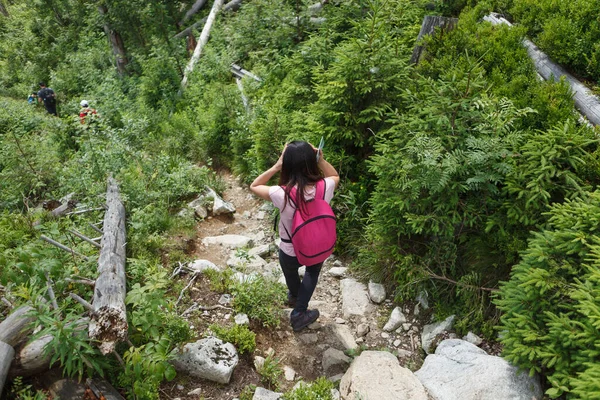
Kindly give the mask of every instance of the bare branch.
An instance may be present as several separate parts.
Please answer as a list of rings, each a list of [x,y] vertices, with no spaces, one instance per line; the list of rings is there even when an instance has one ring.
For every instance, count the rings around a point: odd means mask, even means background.
[[[51,239],[44,235],[40,235],[40,238],[48,243],[49,243],[57,247],[74,255],[76,255],[86,260],[90,260],[89,259],[88,257],[77,252],[68,247],[63,245],[58,242]]]
[[[74,229],[69,229],[68,231],[77,237],[89,243],[98,248],[101,248],[101,245],[98,243],[87,237],[81,233]]]

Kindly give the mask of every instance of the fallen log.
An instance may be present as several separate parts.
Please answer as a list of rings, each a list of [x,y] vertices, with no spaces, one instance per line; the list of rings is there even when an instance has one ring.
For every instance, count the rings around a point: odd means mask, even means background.
[[[186,13],[182,19],[177,25],[181,25],[186,22],[189,18],[195,14],[201,9],[203,8],[207,1],[208,0],[197,0],[192,6]]]
[[[14,347],[21,342],[24,338],[28,336],[31,331],[29,328],[30,323],[36,318],[29,313],[34,309],[30,306],[21,306],[12,312],[5,320],[0,323],[0,341],[8,344]]]
[[[589,89],[572,75],[559,65],[555,63],[532,42],[524,37],[522,44],[527,50],[529,56],[533,62],[537,71],[544,79],[558,81],[563,77],[570,86],[573,93],[573,97],[576,108],[590,121],[590,123],[596,126],[600,125],[600,99],[593,94]],[[496,14],[493,13],[483,18],[494,25],[504,24],[512,26],[510,22]]]
[[[9,378],[13,378],[17,376],[28,377],[39,373],[49,369],[52,353],[44,351],[46,345],[53,340],[53,336],[49,335],[45,335],[27,344],[16,351],[16,355],[11,366],[8,374]]]
[[[195,23],[189,27],[185,29],[173,36],[174,39],[178,39],[183,38],[191,34],[194,29],[196,29],[205,24],[209,17],[205,17]],[[240,7],[242,0],[232,0],[223,6],[223,11],[236,11]]]
[[[126,251],[126,242],[125,209],[121,201],[118,186],[114,179],[108,178],[107,193],[107,209],[104,219],[100,253],[98,263],[98,277],[95,282],[93,302],[94,312],[89,325],[89,338],[100,342],[99,347],[103,354],[111,353],[115,347],[116,343],[126,339],[128,327],[126,316],[125,298],[126,294],[126,277],[125,273]]]
[[[215,0],[205,25],[204,26],[197,45],[191,58],[188,64],[185,69],[183,78],[181,84],[181,91],[183,91],[187,85],[189,75],[194,69],[195,65],[199,59],[201,55],[202,50],[204,46],[208,41],[209,36],[212,25],[219,11],[221,10],[224,0]]]
[[[424,37],[433,34],[438,27],[442,33],[453,29],[458,22],[458,18],[450,18],[438,16],[425,16],[419,33],[416,42],[410,61],[411,64],[418,64],[426,45],[422,43]]]
[[[2,394],[3,388],[12,362],[14,358],[15,353],[14,348],[10,345],[4,342],[0,341],[0,397]]]

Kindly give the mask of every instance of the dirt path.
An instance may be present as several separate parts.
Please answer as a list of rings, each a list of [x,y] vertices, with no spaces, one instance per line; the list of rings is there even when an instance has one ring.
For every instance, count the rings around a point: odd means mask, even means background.
[[[417,368],[421,363],[418,334],[422,322],[409,318],[409,324],[415,327],[403,333],[383,332],[381,328],[390,315],[392,304],[390,300],[377,307],[375,312],[359,320],[345,320],[342,315],[342,303],[339,277],[332,276],[329,271],[334,264],[339,267],[344,265],[333,256],[325,262],[318,285],[309,306],[320,310],[321,315],[317,323],[299,333],[294,333],[289,324],[289,310],[282,310],[281,325],[276,329],[267,329],[251,323],[250,327],[257,335],[256,339],[257,347],[254,355],[242,355],[229,384],[224,385],[179,374],[174,381],[163,385],[160,398],[199,399],[219,399],[227,400],[237,398],[245,386],[250,384],[261,386],[260,377],[254,368],[253,357],[257,355],[265,357],[269,349],[273,350],[282,367],[287,366],[295,371],[294,380],[286,380],[282,375],[279,390],[283,392],[289,389],[299,380],[310,381],[325,375],[322,364],[323,353],[331,347],[344,350],[334,332],[334,325],[347,325],[362,348],[385,349],[401,354],[400,359],[403,364],[412,369]],[[192,259],[206,259],[225,269],[232,251],[219,246],[206,246],[201,243],[205,237],[232,234],[250,236],[256,245],[273,243],[272,219],[269,212],[264,211],[264,202],[251,194],[245,185],[240,185],[230,174],[223,174],[227,186],[222,198],[235,205],[236,211],[232,216],[210,217],[198,224],[193,249]],[[218,309],[211,311],[198,312],[188,319],[200,339],[211,323],[233,323],[234,311]],[[206,278],[202,275],[190,290],[192,300],[206,306],[217,304],[221,294],[212,291]],[[363,338],[355,334],[358,323],[368,327],[369,331]],[[268,262],[277,263],[276,250],[264,258]],[[407,305],[404,310],[407,315],[412,314],[412,308]],[[199,387],[195,394],[188,394]],[[181,279],[190,279],[184,275]]]

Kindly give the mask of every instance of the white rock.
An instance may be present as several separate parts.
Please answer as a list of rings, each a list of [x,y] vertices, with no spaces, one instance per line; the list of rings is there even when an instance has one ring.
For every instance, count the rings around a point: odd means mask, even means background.
[[[375,303],[378,304],[382,303],[385,300],[386,296],[386,292],[385,287],[381,284],[370,281],[368,285],[368,291],[370,299]]]
[[[219,339],[214,337],[209,337],[193,343],[189,343],[184,346],[183,352],[178,354],[172,362],[176,369],[183,371],[195,377],[206,379],[220,383],[228,384],[235,367],[238,363],[238,354],[233,344],[229,343],[225,343]]]
[[[249,319],[247,315],[245,314],[236,314],[234,318],[236,325],[248,325],[249,323]]]
[[[402,344],[401,340],[398,339],[394,341],[393,344],[396,347],[400,346],[401,342]]]
[[[202,240],[202,243],[207,246],[210,245],[220,245],[231,249],[240,248],[251,246],[253,242],[252,239],[246,236],[238,235],[230,235],[224,235],[211,237],[207,237]]]
[[[346,275],[347,269],[346,267],[332,267],[328,272],[327,274],[331,276],[338,277],[343,277]]]
[[[447,318],[443,321],[436,323],[425,325],[421,334],[421,338],[422,346],[426,353],[430,354],[431,350],[431,346],[437,336],[448,330],[452,328],[455,317],[456,316],[452,315]]]
[[[327,378],[330,382],[335,383],[339,382],[343,378],[344,374],[338,374]]]
[[[346,322],[347,321],[342,318],[336,317],[335,319],[335,323],[340,324],[345,324]]]
[[[388,321],[384,327],[383,330],[389,332],[393,331],[400,327],[401,325],[407,321],[405,316],[402,311],[400,307],[396,307],[392,312],[390,317]]]
[[[340,391],[343,399],[354,399],[399,400],[403,399],[418,400],[427,400],[428,396],[423,386],[410,370],[401,367],[396,357],[389,352],[379,351],[364,351],[354,360],[342,379],[340,383]]]
[[[270,245],[268,244],[264,244],[253,248],[248,251],[248,255],[251,257],[255,256],[264,257],[264,256],[269,254],[270,252]]]
[[[256,218],[258,220],[264,220],[265,218],[265,212],[263,211],[259,211],[258,213],[257,211]]]
[[[202,259],[198,259],[190,263],[188,266],[192,270],[197,273],[202,273],[208,270],[221,271],[221,269],[216,265],[210,261]]]
[[[370,330],[369,325],[365,323],[362,323],[358,325],[356,331],[358,337],[362,337],[366,335],[369,331]]]
[[[284,393],[274,392],[269,390],[261,387],[257,387],[254,393],[252,400],[279,400],[283,394]]]
[[[467,400],[530,399],[543,399],[543,393],[537,376],[531,377],[524,371],[520,371],[505,360],[499,357],[488,355],[485,351],[470,343],[457,339],[449,339],[441,342],[434,353],[427,356],[423,365],[415,374],[427,389],[432,398],[436,400],[456,399]]]
[[[283,368],[284,372],[284,376],[287,382],[288,381],[293,381],[296,375],[296,374],[295,370],[288,366],[284,366]]]
[[[258,371],[262,369],[264,365],[266,359],[260,356],[255,356],[254,359],[254,365],[256,370]]]
[[[331,396],[332,400],[340,400],[341,396],[340,392],[336,389],[335,388],[331,389]]]
[[[229,305],[233,301],[233,297],[229,294],[224,294],[222,295],[221,295],[218,301],[219,304],[224,305]]]
[[[388,339],[390,336],[390,334],[386,332],[381,332],[381,337],[385,339]]]
[[[197,388],[189,392],[188,393],[189,396],[196,396],[201,394],[202,393],[202,389],[201,388]]]
[[[366,286],[363,284],[351,278],[341,279],[340,283],[342,298],[342,313],[344,318],[348,319],[354,316],[362,317],[372,312],[374,308],[369,299]]]
[[[347,325],[335,324],[331,325],[332,332],[344,349],[354,349],[358,347],[355,339],[350,329]]]
[[[429,308],[428,299],[428,294],[426,291],[422,291],[417,295],[416,299],[417,301],[424,310],[426,310]]]
[[[463,337],[463,340],[475,345],[478,346],[483,342],[483,340],[475,334],[473,332],[469,331],[465,337]]]
[[[205,196],[213,198],[213,203],[212,210],[214,215],[229,214],[234,213],[236,210],[234,206],[230,203],[223,200],[215,191],[208,187],[206,187]]]
[[[403,323],[402,325],[402,329],[405,331],[409,331],[411,327],[411,324],[409,323]]]
[[[228,259],[226,263],[229,267],[237,269],[245,268],[251,271],[257,271],[261,270],[267,264],[265,260],[259,256],[256,255],[248,257],[240,257],[234,254],[232,254]]]

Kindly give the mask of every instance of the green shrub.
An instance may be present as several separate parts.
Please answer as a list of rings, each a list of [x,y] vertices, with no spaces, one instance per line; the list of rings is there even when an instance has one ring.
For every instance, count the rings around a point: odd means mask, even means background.
[[[261,376],[261,382],[266,385],[269,389],[278,390],[280,386],[279,381],[283,374],[283,371],[280,365],[281,361],[273,355],[270,355],[265,358],[264,363],[261,367],[257,369],[257,373]]]
[[[552,399],[563,395],[570,399],[592,399],[599,391],[598,368],[600,356],[596,345],[600,339],[599,329],[600,313],[600,248],[600,192],[582,193],[581,197],[550,206],[548,228],[534,234],[520,262],[514,267],[509,280],[503,284],[496,303],[504,313],[501,318],[500,335],[504,347],[503,354],[510,361],[532,373],[539,372],[546,376],[552,387],[546,392]]]
[[[255,337],[256,337],[255,333],[250,330],[246,325],[236,325],[232,327],[225,327],[214,324],[209,326],[209,330],[213,332],[220,340],[234,344],[240,354],[249,353],[253,353],[256,347]]]
[[[288,400],[334,400],[331,391],[334,387],[333,383],[324,377],[321,377],[309,384],[302,384],[296,389],[284,394],[283,399]]]
[[[247,314],[249,318],[260,322],[267,327],[278,327],[280,323],[280,316],[281,308],[286,297],[286,290],[282,284],[269,280],[261,275],[257,276],[252,276],[243,282],[234,284],[232,292],[234,297],[233,306],[236,312]]]

